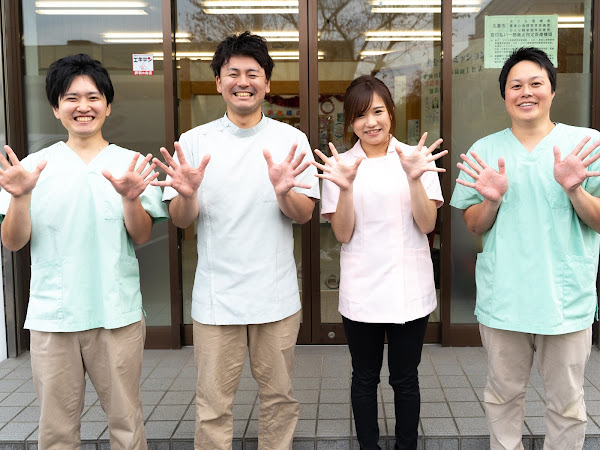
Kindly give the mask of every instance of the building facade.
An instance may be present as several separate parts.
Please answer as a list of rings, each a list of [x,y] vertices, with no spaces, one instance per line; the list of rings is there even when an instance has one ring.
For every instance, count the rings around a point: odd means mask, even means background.
[[[45,72],[52,61],[69,54],[86,53],[101,61],[111,74],[116,92],[111,115],[104,126],[106,139],[131,150],[158,155],[161,145],[173,150],[173,142],[184,131],[224,115],[225,105],[216,90],[210,63],[216,44],[229,34],[249,30],[265,37],[276,64],[263,112],[267,116],[292,124],[307,134],[312,147],[326,150],[330,140],[342,152],[347,146],[343,130],[343,94],[350,82],[359,75],[372,74],[384,80],[393,94],[397,119],[397,139],[415,145],[423,131],[429,133],[427,144],[442,136],[449,154],[439,162],[448,171],[440,177],[446,204],[440,209],[438,224],[430,239],[439,306],[431,315],[426,340],[447,345],[481,345],[474,311],[475,297],[474,268],[481,240],[468,234],[460,212],[447,206],[457,176],[456,161],[477,139],[511,125],[498,89],[499,63],[511,48],[534,45],[544,47],[554,59],[558,72],[558,87],[551,120],[581,126],[600,128],[600,0],[190,0],[90,1],[2,0],[0,9],[2,58],[0,62],[0,140],[10,145],[21,158],[65,138],[64,128],[54,119],[44,93]],[[190,305],[196,256],[194,227],[181,231],[166,221],[155,226],[150,242],[137,247],[148,330],[148,348],[174,348],[192,343]],[[294,225],[295,253],[304,314],[298,343],[334,344],[346,342],[337,307],[340,244],[335,240],[329,224],[320,219],[317,207],[310,224]],[[3,249],[4,296],[8,355],[15,355],[28,347],[28,332],[22,328],[28,297],[29,259],[27,247],[16,254]]]

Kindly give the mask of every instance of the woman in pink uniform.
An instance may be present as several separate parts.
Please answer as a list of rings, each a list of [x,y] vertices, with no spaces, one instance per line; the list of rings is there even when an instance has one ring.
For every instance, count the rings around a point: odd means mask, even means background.
[[[353,366],[351,393],[354,418],[360,449],[369,450],[378,449],[377,390],[382,365],[385,335],[388,339],[389,382],[394,391],[396,424],[395,429],[395,449],[416,449],[420,406],[418,369],[429,314],[436,308],[436,295],[431,257],[427,236],[435,227],[437,210],[443,203],[437,172],[444,172],[434,164],[447,150],[432,156],[432,151],[442,142],[441,138],[428,148],[424,146],[426,132],[415,148],[401,143],[390,134],[396,127],[393,101],[390,92],[382,81],[370,76],[362,76],[352,81],[344,97],[345,136],[350,124],[358,140],[351,149],[340,155],[330,142],[331,159],[316,149],[316,154],[328,165],[314,164],[324,172],[316,176],[324,179],[322,191],[322,216],[331,223],[335,236],[342,243],[340,267],[339,310],[342,316]]]

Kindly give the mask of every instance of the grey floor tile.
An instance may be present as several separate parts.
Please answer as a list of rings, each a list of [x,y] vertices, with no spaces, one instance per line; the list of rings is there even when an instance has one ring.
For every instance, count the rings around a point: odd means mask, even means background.
[[[314,438],[313,439],[303,438],[295,438],[292,446],[292,450],[315,450],[315,446],[316,444]]]
[[[454,417],[485,417],[484,411],[479,402],[450,402],[449,404],[451,412]]]
[[[482,388],[486,386],[487,382],[487,375],[468,375],[467,377],[469,382],[471,386],[476,387],[480,387]]]
[[[437,376],[433,375],[419,375],[419,386],[422,388],[440,388],[440,382]]]
[[[236,404],[254,404],[257,398],[257,392],[255,391],[240,391],[238,390],[235,395],[234,402]]]
[[[248,420],[236,420],[234,417],[233,424],[233,434],[234,438],[242,438],[244,435],[246,431],[248,424]]]
[[[430,438],[425,438],[424,442],[424,446],[425,450],[458,450],[458,439],[452,439]]]
[[[152,378],[148,377],[141,385],[142,391],[166,391],[170,386],[173,382],[173,378]]]
[[[170,439],[176,428],[179,422],[174,420],[164,420],[154,421],[150,420],[145,424],[146,434],[148,440],[153,439]]]
[[[82,416],[81,421],[84,422],[107,422],[106,414],[99,405],[95,405],[90,407],[86,413]]]
[[[320,403],[318,409],[318,419],[350,419],[351,415],[351,408],[349,404],[336,404]]]
[[[299,419],[316,419],[317,417],[318,404],[312,404],[300,403]]]
[[[350,436],[350,419],[343,420],[319,420],[317,424],[317,438],[330,437],[343,437]]]
[[[26,407],[16,416],[11,421],[18,422],[39,422],[40,414],[40,407]]]
[[[25,408],[22,407],[18,407],[14,406],[10,407],[4,407],[0,406],[0,423],[6,423],[13,419],[16,416]]]
[[[295,390],[294,395],[300,403],[319,403],[319,397],[320,391],[316,390]]]
[[[323,377],[321,383],[321,389],[330,389],[334,390],[341,389],[350,389],[350,377]]]
[[[5,425],[0,431],[0,441],[10,441],[12,440],[23,441],[38,427],[38,423],[24,422],[19,423],[15,422],[12,422]]]
[[[469,381],[463,376],[455,375],[457,376],[448,375],[439,376],[440,383],[443,388],[461,388],[470,387]]]
[[[426,436],[453,436],[457,435],[458,431],[455,424],[453,419],[449,418],[422,418],[421,422],[423,426],[424,434]]]
[[[36,393],[20,392],[14,392],[5,398],[0,402],[0,406],[27,406],[31,404],[36,398]]]
[[[195,398],[195,393],[188,391],[167,391],[158,404],[165,405],[187,405],[191,403]]]
[[[473,389],[469,387],[470,388],[444,388],[443,391],[447,401],[456,402],[468,402],[477,401],[478,399]]]
[[[194,381],[197,379],[198,375],[197,369],[194,367],[188,367],[184,366],[179,373],[178,376],[179,379],[188,379]]]
[[[240,383],[238,387],[238,390],[244,391],[248,391],[252,390],[254,391],[258,389],[258,385],[256,381],[252,378],[244,378],[240,380]]]
[[[317,420],[299,420],[296,427],[294,434],[294,438],[315,438],[316,434],[316,430]]]
[[[447,403],[422,403],[421,405],[420,418],[446,418],[451,417],[450,410]]]
[[[142,391],[141,393],[142,405],[157,405],[166,393],[166,391]]]
[[[316,450],[350,450],[350,439],[339,439],[335,440],[331,439],[318,439],[316,443]]]
[[[446,400],[444,393],[441,388],[429,388],[425,389],[421,388],[420,391],[421,401],[422,403],[431,402],[442,402]]]
[[[490,450],[490,442],[489,438],[482,438],[466,437],[461,438],[461,450]]]
[[[104,432],[107,428],[107,424],[105,420],[104,422],[81,422],[81,440],[97,440]]]
[[[340,389],[338,390],[322,390],[320,397],[320,403],[350,403],[350,389]]]
[[[249,420],[251,414],[254,407],[254,405],[240,404],[234,404],[233,409],[233,417],[240,420]]]
[[[191,379],[183,378],[178,378],[173,381],[173,383],[167,388],[171,391],[188,391],[195,392],[196,388],[196,381]]]
[[[488,428],[487,421],[484,417],[456,417],[456,425],[461,436],[489,436],[490,433]]]
[[[327,387],[321,386],[321,379],[314,377],[305,377],[301,378],[293,378],[292,383],[294,390],[317,390],[321,388],[326,389],[330,389]]]
[[[464,373],[461,367],[457,364],[447,364],[443,365],[435,365],[435,371],[438,376],[455,376],[457,375],[464,376]]]
[[[187,408],[187,405],[157,405],[149,417],[149,421],[177,421],[181,420]]]
[[[541,401],[532,401],[528,402],[525,402],[525,417],[533,417],[544,416],[546,408],[545,403]]]
[[[179,423],[173,434],[173,439],[193,439],[195,432],[195,421],[186,421],[184,420]]]

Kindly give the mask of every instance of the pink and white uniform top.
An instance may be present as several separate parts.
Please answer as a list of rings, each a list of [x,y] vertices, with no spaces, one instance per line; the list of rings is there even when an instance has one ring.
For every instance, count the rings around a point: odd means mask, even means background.
[[[354,321],[373,323],[405,323],[425,316],[433,311],[437,305],[433,273],[433,268],[427,236],[420,231],[413,218],[407,178],[395,149],[398,144],[406,155],[412,153],[416,147],[405,145],[392,137],[386,156],[368,159],[359,141],[348,151],[340,155],[344,164],[351,165],[360,157],[366,158],[359,167],[354,183],[353,194],[355,225],[351,241],[342,245],[340,256],[339,312],[345,317]],[[336,210],[339,196],[339,188],[332,182],[323,180],[321,216],[328,221]],[[425,172],[420,179],[429,198],[435,201],[438,208],[444,203],[437,172]]]

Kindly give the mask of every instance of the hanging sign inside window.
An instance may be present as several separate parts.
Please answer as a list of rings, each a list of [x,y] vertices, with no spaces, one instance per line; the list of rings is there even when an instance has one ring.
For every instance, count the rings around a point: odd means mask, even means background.
[[[154,75],[154,66],[153,64],[154,60],[154,56],[151,54],[132,54],[133,70],[133,75]]]
[[[501,68],[506,60],[514,50],[523,47],[536,47],[546,52],[552,63],[557,67],[558,27],[558,15],[517,15],[513,16],[504,15],[500,16],[485,16],[485,27],[484,68]]]

